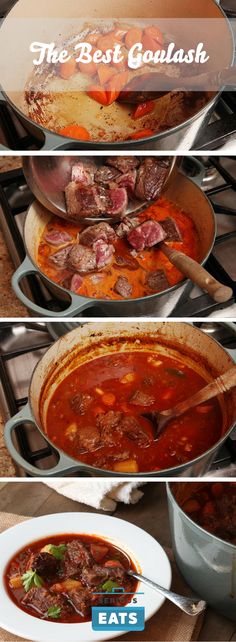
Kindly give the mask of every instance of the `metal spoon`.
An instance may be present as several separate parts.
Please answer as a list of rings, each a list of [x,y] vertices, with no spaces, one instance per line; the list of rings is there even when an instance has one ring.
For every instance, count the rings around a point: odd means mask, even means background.
[[[155,590],[173,603],[179,608],[186,613],[191,616],[196,616],[200,613],[205,610],[206,606],[206,602],[202,600],[197,596],[187,597],[183,596],[164,588],[151,580],[140,574],[134,571],[128,570],[127,574],[149,586]]]
[[[156,440],[166,427],[170,421],[182,415],[189,410],[204,402],[209,400],[220,394],[222,394],[230,390],[236,386],[236,365],[235,365],[206,386],[184,401],[177,404],[172,408],[160,412],[150,412],[144,413],[141,415],[153,422],[154,431],[154,440]]]
[[[26,180],[33,194],[44,207],[54,214],[66,220],[71,220],[75,223],[89,225],[95,224],[102,221],[113,224],[121,220],[118,218],[108,216],[90,217],[83,217],[75,219],[69,217],[66,211],[65,194],[64,195],[65,188],[71,180],[71,170],[73,165],[80,160],[84,163],[92,160],[98,168],[105,163],[105,157],[97,156],[90,157],[86,156],[26,156],[22,158],[23,169]],[[140,212],[144,211],[151,203],[151,201],[130,200],[127,207],[126,216],[136,215]],[[166,186],[177,164],[177,158],[173,156],[165,180],[163,184],[162,189]]]

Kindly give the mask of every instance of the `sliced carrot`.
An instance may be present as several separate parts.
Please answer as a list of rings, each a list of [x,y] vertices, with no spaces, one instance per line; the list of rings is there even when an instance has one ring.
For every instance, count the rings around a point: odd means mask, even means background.
[[[144,30],[145,35],[149,36],[153,39],[158,42],[159,45],[163,45],[163,35],[160,29],[157,27],[153,25],[146,27]]]
[[[112,103],[116,101],[119,95],[120,91],[116,91],[111,89],[109,89],[106,91],[107,101],[107,105],[111,105]]]
[[[115,567],[120,568],[124,568],[122,564],[119,560],[107,560],[104,565],[104,567],[109,568]]]
[[[87,91],[88,96],[99,103],[103,105],[107,105],[108,104],[107,100],[108,100],[106,91],[99,85],[92,85]]]
[[[97,48],[102,50],[103,51],[110,49],[113,49],[114,45],[117,43],[118,39],[114,31],[113,31],[101,36],[97,42]]]
[[[150,100],[150,101],[145,102],[138,105],[134,110],[132,116],[133,119],[136,120],[150,113],[154,110],[155,104],[155,102]]]
[[[125,43],[127,48],[129,49],[134,45],[137,43],[142,42],[142,30],[139,28],[132,28],[130,29],[129,29],[125,37]]]
[[[90,140],[91,138],[90,134],[87,129],[83,127],[76,124],[71,124],[59,130],[59,134],[60,134],[67,137],[76,139],[81,140]]]
[[[110,65],[103,63],[97,65],[97,71],[100,83],[100,84],[102,87],[111,79],[114,74],[114,69]]]
[[[116,400],[116,398],[114,394],[110,392],[105,392],[101,399],[104,405],[109,406],[113,406]]]
[[[150,129],[144,129],[139,131],[138,131],[132,134],[127,138],[131,139],[135,139],[134,140],[151,136],[155,134],[155,131]]]
[[[149,50],[153,52],[154,52],[159,48],[158,45],[158,44],[151,36],[144,34],[143,38],[142,39],[142,43],[145,50],[145,51]]]
[[[74,58],[72,58],[66,62],[60,64],[59,71],[60,77],[66,80],[68,79],[75,73],[76,69],[76,62]]]
[[[88,75],[95,75],[97,71],[97,66],[92,60],[91,62],[85,63],[82,62],[78,63],[78,66],[81,72]]]

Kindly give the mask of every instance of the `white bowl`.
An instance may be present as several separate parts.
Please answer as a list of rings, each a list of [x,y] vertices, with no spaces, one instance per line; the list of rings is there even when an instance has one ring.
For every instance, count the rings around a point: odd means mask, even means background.
[[[10,598],[4,585],[3,577],[6,566],[11,558],[22,548],[34,541],[52,535],[68,533],[98,535],[125,551],[133,560],[139,572],[168,589],[171,584],[171,569],[169,561],[164,550],[156,540],[143,530],[125,521],[110,516],[88,513],[58,513],[60,514],[46,515],[28,520],[7,530],[0,535],[0,601],[1,605],[0,614],[0,626],[12,633],[37,642],[91,642],[111,639],[123,634],[120,632],[93,632],[91,622],[66,624],[38,619],[26,613],[16,606]],[[138,591],[144,591],[143,595],[137,595],[137,606],[145,606],[145,620],[149,619],[163,604],[164,598],[156,592],[143,584],[139,584]]]

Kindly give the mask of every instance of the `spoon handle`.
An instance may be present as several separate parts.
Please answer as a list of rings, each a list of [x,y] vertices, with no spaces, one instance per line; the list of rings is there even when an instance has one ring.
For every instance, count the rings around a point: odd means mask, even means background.
[[[175,406],[169,410],[162,411],[162,415],[165,415],[167,417],[176,417],[182,414],[188,410],[204,402],[209,400],[219,394],[222,394],[230,390],[236,386],[236,365],[235,365],[206,386],[184,401],[179,403]]]
[[[200,599],[196,596],[190,597],[186,597],[175,593],[159,585],[151,580],[140,574],[133,571],[128,571],[128,574],[147,585],[161,594],[172,602],[183,611],[188,614],[192,616],[196,616],[206,608],[206,602]]]
[[[202,289],[206,291],[216,302],[222,303],[230,299],[232,295],[232,289],[222,284],[218,281],[202,266],[199,263],[188,256],[177,250],[168,246],[165,242],[160,242],[159,247],[172,264],[180,270],[183,274],[189,278]]]

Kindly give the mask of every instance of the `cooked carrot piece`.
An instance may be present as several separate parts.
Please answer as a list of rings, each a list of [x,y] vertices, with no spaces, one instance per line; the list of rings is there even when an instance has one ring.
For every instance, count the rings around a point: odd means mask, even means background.
[[[155,102],[150,100],[150,101],[145,102],[140,104],[135,108],[133,112],[132,117],[135,120],[141,118],[146,115],[150,113],[154,110],[155,104]]]
[[[101,64],[97,65],[97,71],[100,83],[100,84],[103,88],[104,86],[114,75],[114,71],[113,67],[109,66],[110,65],[103,63],[99,63]]]
[[[99,85],[92,85],[87,91],[88,96],[97,102],[103,105],[107,105],[108,104],[107,100],[108,100],[106,91]]]
[[[201,506],[199,502],[195,499],[188,499],[183,505],[183,509],[186,513],[190,513],[199,511],[201,508]]]
[[[110,559],[112,560],[107,560],[104,565],[104,567],[109,568],[115,567],[120,568],[124,568],[122,564],[119,560],[114,560]]]
[[[129,49],[134,45],[137,43],[142,42],[142,30],[139,28],[132,28],[130,29],[129,29],[125,37],[125,43],[127,48]]]
[[[130,135],[129,135],[128,139],[132,139],[134,140],[151,136],[155,134],[155,131],[150,129],[144,129],[139,131],[138,131]]]
[[[111,89],[109,89],[106,91],[107,101],[107,105],[111,105],[112,103],[116,101],[119,95],[120,91],[116,91]]]
[[[113,406],[116,400],[116,398],[114,394],[110,392],[107,392],[103,394],[102,399],[101,399],[104,405],[109,406]]]
[[[60,64],[59,71],[60,77],[66,80],[73,76],[76,70],[76,62],[74,58],[72,58],[66,62]]]
[[[220,482],[216,482],[211,485],[211,491],[214,497],[218,497],[222,495],[223,491],[223,484]]]
[[[134,372],[129,372],[121,378],[120,383],[124,384],[131,383],[134,381],[135,381],[136,376]]]
[[[151,36],[144,34],[143,38],[142,39],[142,43],[145,50],[149,50],[153,52],[154,52],[159,48],[159,43],[156,42]]]
[[[93,557],[96,562],[100,562],[105,556],[108,553],[109,549],[107,546],[94,543],[95,544],[91,544],[91,553]]]
[[[90,133],[83,127],[75,124],[71,124],[59,130],[59,134],[67,137],[76,139],[81,140],[90,140],[91,138]]]
[[[104,395],[104,392],[101,388],[97,387],[96,386],[95,391],[96,393],[102,396]]]
[[[17,589],[22,587],[22,579],[20,575],[16,575],[16,576],[11,577],[9,581],[10,587],[14,589]]]
[[[96,63],[92,61],[88,63],[84,63],[82,62],[78,63],[79,68],[82,73],[89,75],[95,75],[97,71],[97,65],[95,64]]]
[[[118,39],[114,31],[112,31],[100,37],[97,42],[97,48],[102,50],[103,51],[110,49],[113,49],[114,45],[118,42]]]
[[[163,45],[163,35],[160,29],[159,30],[157,26],[152,25],[147,27],[144,30],[145,35],[146,35],[157,41],[159,45]]]
[[[129,473],[137,473],[138,471],[138,465],[136,461],[136,460],[129,459],[124,461],[115,463],[113,467],[114,472]]]

